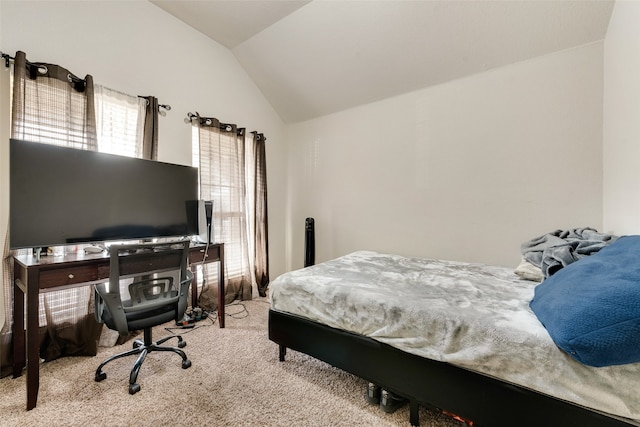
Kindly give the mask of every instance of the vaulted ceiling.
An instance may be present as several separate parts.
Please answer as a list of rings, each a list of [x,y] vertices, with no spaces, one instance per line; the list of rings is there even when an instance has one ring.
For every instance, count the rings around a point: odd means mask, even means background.
[[[478,73],[483,71],[604,39],[613,6],[613,0],[364,0],[315,0],[311,1],[257,0],[149,0],[154,4],[231,50],[284,121],[290,123],[307,120],[371,102]]]

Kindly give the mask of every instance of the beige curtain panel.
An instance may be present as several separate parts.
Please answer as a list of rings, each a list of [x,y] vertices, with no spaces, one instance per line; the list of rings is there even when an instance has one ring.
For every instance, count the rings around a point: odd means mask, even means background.
[[[18,51],[14,60],[14,69],[11,138],[91,150],[97,150],[97,139],[93,93],[93,77],[88,75],[81,79],[66,69],[54,64],[28,62],[24,52]],[[96,322],[93,311],[93,293],[91,287],[80,287],[41,294],[40,331],[40,356],[47,361],[66,355],[95,355],[101,326]],[[1,371],[3,376],[11,372],[11,356],[10,345],[11,339],[13,288],[13,257],[17,252],[8,251],[8,234],[5,238],[3,280],[5,296],[5,324],[0,334]]]

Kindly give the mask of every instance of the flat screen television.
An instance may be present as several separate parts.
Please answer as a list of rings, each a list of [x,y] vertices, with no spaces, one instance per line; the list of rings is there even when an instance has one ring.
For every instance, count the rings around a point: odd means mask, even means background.
[[[11,249],[67,245],[122,240],[185,236],[197,235],[197,222],[191,221],[190,207],[197,198],[198,175],[197,168],[180,165],[18,140],[10,139],[10,185],[9,240]]]

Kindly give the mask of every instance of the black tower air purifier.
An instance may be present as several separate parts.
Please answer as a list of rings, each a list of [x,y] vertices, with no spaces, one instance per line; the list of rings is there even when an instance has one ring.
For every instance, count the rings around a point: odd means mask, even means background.
[[[312,266],[315,262],[315,233],[314,218],[308,217],[305,221],[305,252],[304,267]]]

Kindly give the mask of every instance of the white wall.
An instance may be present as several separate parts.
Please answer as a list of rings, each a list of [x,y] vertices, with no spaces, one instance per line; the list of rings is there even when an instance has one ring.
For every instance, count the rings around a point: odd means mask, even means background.
[[[4,68],[4,64],[0,63],[0,233],[0,239],[4,239],[6,235],[8,223],[8,208],[5,208],[8,204],[9,199],[8,182],[5,171],[8,171],[9,165],[9,160],[8,145],[1,142],[9,140],[9,128],[5,124],[4,118],[9,116],[9,109],[10,101],[8,96],[9,84],[9,73]],[[5,318],[4,299],[4,292],[0,292],[0,330],[4,325]],[[0,46],[2,46],[2,8],[0,4]],[[4,262],[0,262],[0,278],[4,278]],[[4,252],[4,241],[2,241],[2,247]]]
[[[602,225],[602,74],[603,46],[601,42],[527,61],[295,125],[288,128],[290,219],[288,231],[290,268],[303,267],[304,217],[314,217],[316,226],[316,261],[322,261],[360,248],[417,256],[431,257],[514,266],[520,259],[519,248],[522,241],[559,228],[590,226],[600,229]]]
[[[640,2],[632,1],[617,1],[614,6],[605,41],[604,72],[604,120],[603,153],[604,187],[603,221],[605,229],[621,234],[640,234],[640,25]]]
[[[190,127],[182,122],[188,110],[257,129],[267,134],[271,278],[288,269],[302,267],[305,216],[316,217],[318,262],[361,248],[415,255],[512,265],[519,260],[519,244],[526,239],[554,229],[589,225],[602,229],[602,117],[603,43],[598,43],[527,61],[357,108],[286,128],[230,52],[146,1],[1,1],[0,6],[0,50],[11,54],[23,49],[31,60],[59,63],[80,76],[90,72],[98,83],[129,93],[155,96],[174,108],[160,122],[160,160],[190,163]],[[611,26],[630,29],[631,25],[616,24],[622,3],[617,3],[607,39],[607,58],[614,40]],[[606,166],[608,144],[605,148],[605,171],[619,169]],[[606,200],[613,193],[604,189]],[[617,180],[624,185],[628,177]],[[606,230],[616,229],[607,223]]]
[[[267,135],[267,153],[269,196],[270,265],[272,278],[284,271],[285,262],[284,217],[286,178],[286,150],[284,124],[256,86],[229,51],[147,1],[9,1],[1,0],[0,50],[13,55],[18,50],[26,51],[28,60],[60,64],[78,76],[93,75],[95,82],[126,93],[137,95],[155,95],[161,103],[171,105],[172,109],[159,123],[159,160],[189,165],[191,161],[191,127],[183,122],[187,112],[193,112],[246,126],[248,131],[257,130]]]

